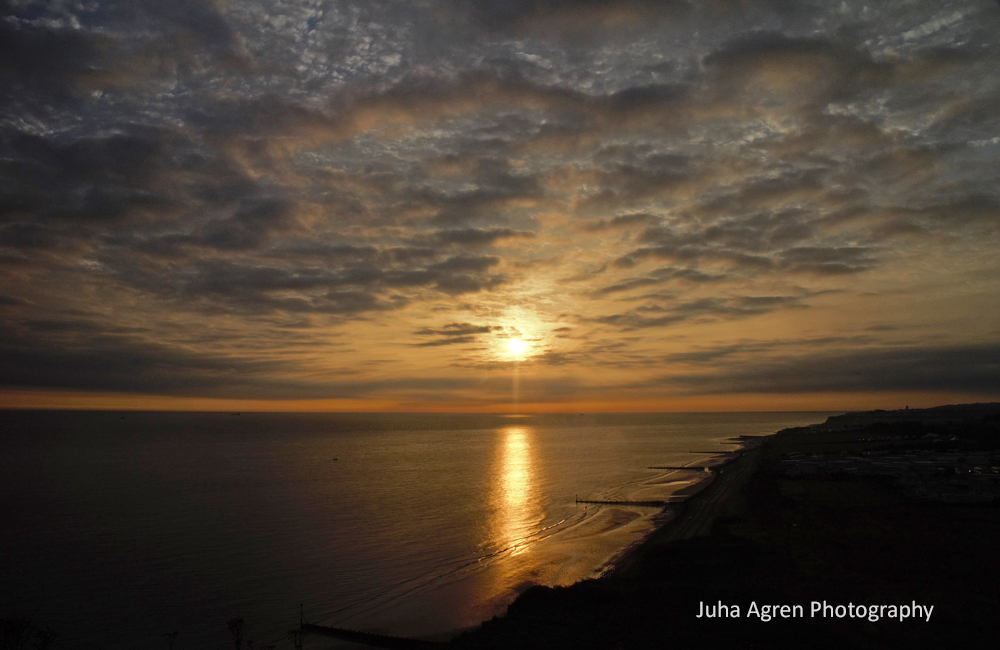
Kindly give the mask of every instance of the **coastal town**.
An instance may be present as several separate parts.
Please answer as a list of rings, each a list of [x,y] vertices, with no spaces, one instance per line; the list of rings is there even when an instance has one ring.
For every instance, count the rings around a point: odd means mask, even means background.
[[[910,496],[924,500],[947,503],[989,503],[1000,502],[1000,455],[993,451],[968,451],[953,449],[943,451],[920,449],[907,451],[879,451],[814,453],[792,452],[785,454],[780,461],[781,472],[790,477],[883,477],[893,480]],[[928,435],[932,440],[941,436]]]

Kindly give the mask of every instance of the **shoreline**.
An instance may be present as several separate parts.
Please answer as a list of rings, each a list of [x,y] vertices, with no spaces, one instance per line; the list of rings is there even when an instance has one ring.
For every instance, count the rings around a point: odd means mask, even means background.
[[[731,470],[744,463],[747,456],[761,447],[766,439],[775,434],[730,437],[724,440],[724,444],[745,445],[729,450],[716,450],[704,453],[699,462],[710,464],[714,469],[695,482],[673,492],[666,499],[668,505],[651,517],[652,527],[639,539],[619,549],[588,574],[567,585],[535,585],[544,589],[563,588],[590,581],[612,579],[626,573],[625,567],[642,561],[644,554],[649,552],[650,544],[656,546],[682,537],[665,540],[661,538],[665,532],[684,524],[692,516],[696,516],[704,498],[709,497],[717,491],[720,474],[725,476],[723,483],[727,485],[732,481]],[[491,618],[469,626],[415,638],[419,640],[446,644],[478,629]],[[525,592],[516,590],[503,600],[509,600],[505,608],[492,618],[501,618],[506,615],[506,610]],[[684,500],[672,501],[682,496]],[[617,505],[611,501],[607,505]],[[708,520],[709,525],[714,516]]]
[[[727,443],[747,445],[731,450],[719,450],[705,453],[702,461],[711,462],[714,469],[703,478],[672,493],[668,498],[685,497],[682,501],[671,502],[651,519],[655,522],[652,529],[638,540],[621,549],[596,569],[591,577],[584,577],[566,586],[537,585],[530,589],[566,589],[590,582],[612,581],[629,576],[629,570],[643,562],[651,551],[662,544],[696,535],[691,533],[690,520],[695,519],[702,524],[692,530],[701,530],[706,524],[710,526],[715,517],[715,509],[705,512],[704,505],[712,503],[728,494],[728,490],[740,476],[744,481],[748,475],[745,468],[751,455],[757,456],[766,439],[774,436],[776,433],[754,436],[740,436],[727,439]],[[408,649],[412,648],[447,647],[477,633],[485,624],[505,618],[509,609],[527,592],[513,592],[513,597],[503,612],[473,625],[440,633],[415,637],[402,637],[363,633],[347,628],[339,628],[311,625],[310,630],[321,635],[362,644],[371,647]],[[681,532],[669,537],[664,536],[682,526]],[[670,510],[674,511],[667,519],[662,518]]]
[[[707,453],[704,461],[711,462],[716,469],[702,479],[675,492],[670,497],[684,496],[684,500],[671,503],[653,517],[654,521],[670,511],[669,516],[658,523],[642,538],[624,548],[604,564],[598,574],[563,587],[537,586],[517,596],[504,613],[444,641],[443,646],[450,648],[501,648],[516,647],[505,643],[498,645],[490,637],[495,633],[493,628],[511,625],[517,627],[523,624],[512,619],[519,618],[525,609],[539,609],[536,600],[542,594],[562,594],[576,590],[618,592],[644,580],[642,574],[651,565],[664,546],[709,535],[716,519],[730,514],[739,509],[739,491],[750,479],[758,468],[768,443],[781,433],[791,429],[786,428],[769,434],[732,437],[725,442],[741,445],[733,450],[720,450]],[[557,612],[562,615],[564,605],[557,605]],[[821,426],[819,422],[804,428]]]
[[[698,482],[680,489],[670,496],[684,496],[685,498],[668,506],[662,511],[673,510],[673,514],[657,525],[639,541],[627,547],[605,564],[605,568],[596,579],[613,579],[630,575],[637,565],[642,563],[654,549],[679,539],[686,539],[706,534],[715,518],[720,515],[718,511],[733,489],[745,483],[758,465],[763,448],[769,439],[781,432],[766,435],[739,438],[748,445],[737,449],[735,457],[715,456],[714,459],[724,459],[711,474]],[[680,494],[688,490],[690,494]]]
[[[713,498],[724,498],[736,478],[747,479],[745,470],[733,471],[748,464],[748,456],[757,455],[767,439],[776,436],[777,432],[768,435],[740,436],[726,439],[726,443],[745,445],[732,450],[718,450],[704,453],[703,462],[711,463],[713,470],[701,479],[670,494],[667,506],[651,517],[654,524],[650,531],[634,542],[621,549],[596,568],[590,577],[583,577],[566,586],[536,585],[533,589],[562,589],[588,582],[614,580],[629,575],[629,569],[642,563],[651,550],[664,543],[693,536],[690,520],[695,519],[702,524],[692,529],[698,531],[715,520],[715,508],[709,513],[703,508],[707,501],[715,505]],[[387,637],[382,635],[361,633],[351,629],[309,626],[315,631],[325,635],[374,647],[423,648],[433,646],[444,647],[475,633],[485,624],[506,617],[506,611],[526,592],[514,592],[505,610],[494,617],[466,627],[419,637]],[[679,526],[683,528],[672,536],[664,537],[672,531],[677,531]],[[670,501],[678,497],[684,497],[682,501]]]
[[[552,647],[639,650],[665,646],[711,650],[724,647],[808,647],[824,650],[851,648],[898,648],[985,647],[996,641],[995,614],[1000,608],[1000,593],[979,587],[1000,580],[1000,561],[994,553],[1000,522],[1000,404],[977,404],[909,410],[861,412],[832,417],[822,424],[787,428],[765,437],[720,470],[715,481],[676,508],[678,514],[621,557],[607,575],[562,588],[535,588],[524,593],[504,615],[447,644],[454,650],[548,649]],[[933,611],[933,617],[905,621],[849,615],[778,616],[777,609],[819,603],[870,608],[915,603]],[[964,489],[969,499],[944,499]],[[767,605],[771,614],[763,616],[758,608]]]

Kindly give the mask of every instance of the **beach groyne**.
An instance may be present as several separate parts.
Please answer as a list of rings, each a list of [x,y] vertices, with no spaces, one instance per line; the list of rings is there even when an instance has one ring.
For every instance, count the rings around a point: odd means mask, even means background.
[[[389,650],[427,650],[442,647],[441,643],[417,639],[368,633],[346,629],[303,623],[299,629],[306,634],[323,636],[365,645],[370,647],[383,648]]]
[[[723,503],[734,493],[740,490],[759,463],[762,445],[757,444],[741,450],[740,454],[732,457],[725,463],[711,467],[709,480],[697,485],[697,490],[678,499],[674,505],[675,514],[671,519],[651,532],[645,539],[623,553],[602,576],[610,578],[626,575],[644,560],[656,548],[673,541],[707,535],[717,517],[724,513]]]
[[[632,500],[598,500],[576,499],[577,504],[621,505],[628,506],[653,507],[665,507],[672,501],[664,500],[648,500],[644,501]]]

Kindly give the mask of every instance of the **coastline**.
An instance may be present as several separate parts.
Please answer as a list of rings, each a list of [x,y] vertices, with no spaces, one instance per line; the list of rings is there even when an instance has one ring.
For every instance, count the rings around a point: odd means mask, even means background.
[[[601,582],[629,578],[661,546],[675,540],[698,536],[708,530],[720,510],[719,505],[745,480],[756,465],[755,461],[765,440],[775,434],[735,437],[727,441],[744,445],[730,452],[718,451],[714,456],[709,453],[702,460],[717,468],[703,478],[672,493],[668,499],[669,505],[654,517],[655,526],[640,539],[617,552],[596,571],[593,577],[581,579],[570,585],[562,587],[535,586],[529,590],[562,589],[596,581]],[[461,644],[491,621],[486,621],[466,628],[419,638],[388,637],[383,635],[362,633],[349,629],[309,626],[309,632],[374,647],[393,648],[420,648]],[[509,606],[514,606],[525,592],[515,595]],[[492,622],[503,620],[506,614],[493,616]],[[682,501],[671,501],[678,497],[683,497]]]
[[[635,590],[635,583],[647,582],[644,575],[669,545],[684,544],[709,534],[716,519],[732,514],[740,508],[739,491],[752,476],[759,466],[768,442],[788,429],[769,434],[731,438],[728,442],[741,443],[734,456],[721,452],[708,458],[717,468],[702,480],[678,490],[670,497],[685,496],[682,501],[671,502],[658,516],[672,512],[639,540],[623,549],[605,564],[598,576],[584,579],[565,587],[534,587],[518,596],[510,605],[507,612],[464,632],[444,643],[446,647],[460,650],[547,647],[544,635],[533,638],[539,630],[535,622],[527,624],[522,620],[524,614],[555,618],[567,616],[571,604],[559,601],[572,591],[594,591],[620,595],[624,591]],[[575,638],[572,648],[610,648],[595,639]],[[639,647],[656,647],[656,643],[644,642]]]
[[[717,500],[723,493],[728,494],[729,487],[737,477],[746,475],[733,471],[749,462],[748,456],[759,448],[765,440],[778,432],[769,434],[734,436],[725,440],[726,444],[742,445],[731,450],[715,450],[711,452],[693,452],[701,456],[696,462],[700,465],[711,465],[715,469],[692,483],[672,492],[666,499],[667,505],[659,512],[651,516],[652,527],[638,539],[612,553],[588,575],[565,585],[540,585],[531,588],[559,589],[594,580],[614,579],[628,573],[627,567],[642,563],[650,550],[672,540],[693,536],[699,531],[709,528],[717,513]],[[473,625],[422,637],[417,640],[446,643],[476,631],[485,621]],[[509,608],[525,591],[517,591],[505,599]],[[700,523],[694,529],[691,525],[692,519]],[[493,620],[504,617],[504,613],[494,615]],[[615,501],[608,504],[619,505]]]
[[[645,561],[650,553],[662,546],[676,540],[687,539],[708,533],[715,518],[732,508],[732,503],[725,503],[735,490],[745,483],[758,465],[766,439],[776,436],[779,432],[765,436],[757,436],[752,440],[742,438],[748,442],[747,446],[739,448],[737,455],[725,459],[707,478],[679,490],[671,496],[684,496],[683,500],[672,504],[673,514],[658,525],[640,541],[624,549],[606,565],[606,569],[599,578],[613,578],[627,576]]]
[[[881,411],[830,417],[824,424],[785,429],[765,438],[721,469],[715,481],[677,508],[680,512],[620,558],[606,575],[562,588],[535,588],[523,593],[505,614],[451,641],[447,647],[462,650],[540,649],[553,647],[639,649],[670,647],[717,649],[724,647],[894,648],[989,647],[996,639],[995,614],[1000,608],[1000,593],[980,587],[1000,581],[1000,560],[993,551],[1000,527],[1000,403],[897,412]],[[861,617],[856,611],[896,611],[904,605],[927,613],[923,618]],[[957,500],[943,498],[964,484],[984,498]],[[759,615],[762,606],[806,613],[792,616]],[[952,474],[935,469],[951,462]]]

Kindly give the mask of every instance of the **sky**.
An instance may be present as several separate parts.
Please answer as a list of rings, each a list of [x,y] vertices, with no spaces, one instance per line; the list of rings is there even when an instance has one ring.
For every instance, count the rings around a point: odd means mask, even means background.
[[[847,410],[1000,400],[1000,6],[996,0],[863,2],[768,0],[295,0],[0,0],[0,407],[233,410],[566,411]]]

